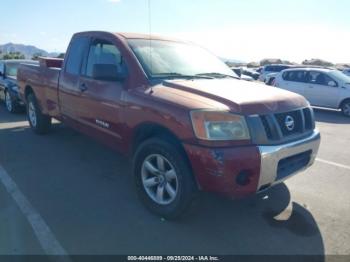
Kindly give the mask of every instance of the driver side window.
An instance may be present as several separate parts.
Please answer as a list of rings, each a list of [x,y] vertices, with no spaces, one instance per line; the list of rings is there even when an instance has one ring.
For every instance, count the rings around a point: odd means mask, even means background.
[[[324,73],[320,72],[310,72],[309,75],[309,83],[319,85],[330,86],[329,84],[330,82],[334,82],[337,86],[337,84],[334,80]]]
[[[122,63],[122,59],[120,51],[119,51],[115,45],[106,41],[96,39],[98,40],[94,40],[90,47],[86,68],[86,71],[85,75],[89,77],[93,77],[94,75],[94,66],[99,64],[106,65],[110,65],[114,66],[118,69],[120,69]]]

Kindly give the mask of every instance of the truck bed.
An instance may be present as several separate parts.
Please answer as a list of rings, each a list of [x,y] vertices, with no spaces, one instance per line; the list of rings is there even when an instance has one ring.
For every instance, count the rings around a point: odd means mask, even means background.
[[[18,82],[20,90],[20,95],[25,102],[25,93],[28,87],[34,90],[37,97],[38,102],[44,113],[54,116],[59,113],[58,110],[58,87],[59,77],[63,60],[62,59],[44,58],[39,58],[39,65],[21,64],[18,70]]]

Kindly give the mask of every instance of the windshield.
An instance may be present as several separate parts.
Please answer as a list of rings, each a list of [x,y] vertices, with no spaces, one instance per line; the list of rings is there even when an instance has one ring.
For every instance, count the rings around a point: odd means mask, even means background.
[[[15,63],[10,63],[6,65],[6,76],[9,77],[16,78],[17,76],[17,71],[19,64]]]
[[[194,45],[190,44],[170,41],[158,40],[132,39],[128,41],[128,42],[147,74],[149,78],[173,77],[209,75],[212,77],[221,77],[226,76],[237,77],[230,69],[228,66],[215,56],[204,49]]]
[[[346,75],[343,72],[336,70],[332,71],[331,70],[330,75],[331,75],[345,83],[350,83],[350,77]]]

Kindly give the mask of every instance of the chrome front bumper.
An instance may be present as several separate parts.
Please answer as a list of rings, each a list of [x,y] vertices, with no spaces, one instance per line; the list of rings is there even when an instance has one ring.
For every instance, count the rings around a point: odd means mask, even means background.
[[[257,191],[261,191],[275,184],[279,183],[303,170],[304,170],[313,164],[315,160],[319,148],[320,142],[320,135],[319,131],[315,130],[309,137],[293,142],[285,144],[273,146],[259,146],[260,153],[261,157],[261,163],[260,176]],[[307,164],[294,172],[280,178],[278,176],[278,167],[281,160],[298,155],[299,154],[306,153],[310,151],[310,159]]]

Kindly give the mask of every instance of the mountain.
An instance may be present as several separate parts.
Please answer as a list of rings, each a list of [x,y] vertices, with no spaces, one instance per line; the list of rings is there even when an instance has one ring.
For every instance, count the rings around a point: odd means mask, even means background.
[[[44,50],[31,45],[17,44],[12,43],[8,43],[6,44],[0,45],[0,52],[5,53],[15,52],[19,52],[25,55],[26,59],[31,59],[35,54],[39,54],[42,56],[56,57],[59,54],[57,53],[50,53]]]

